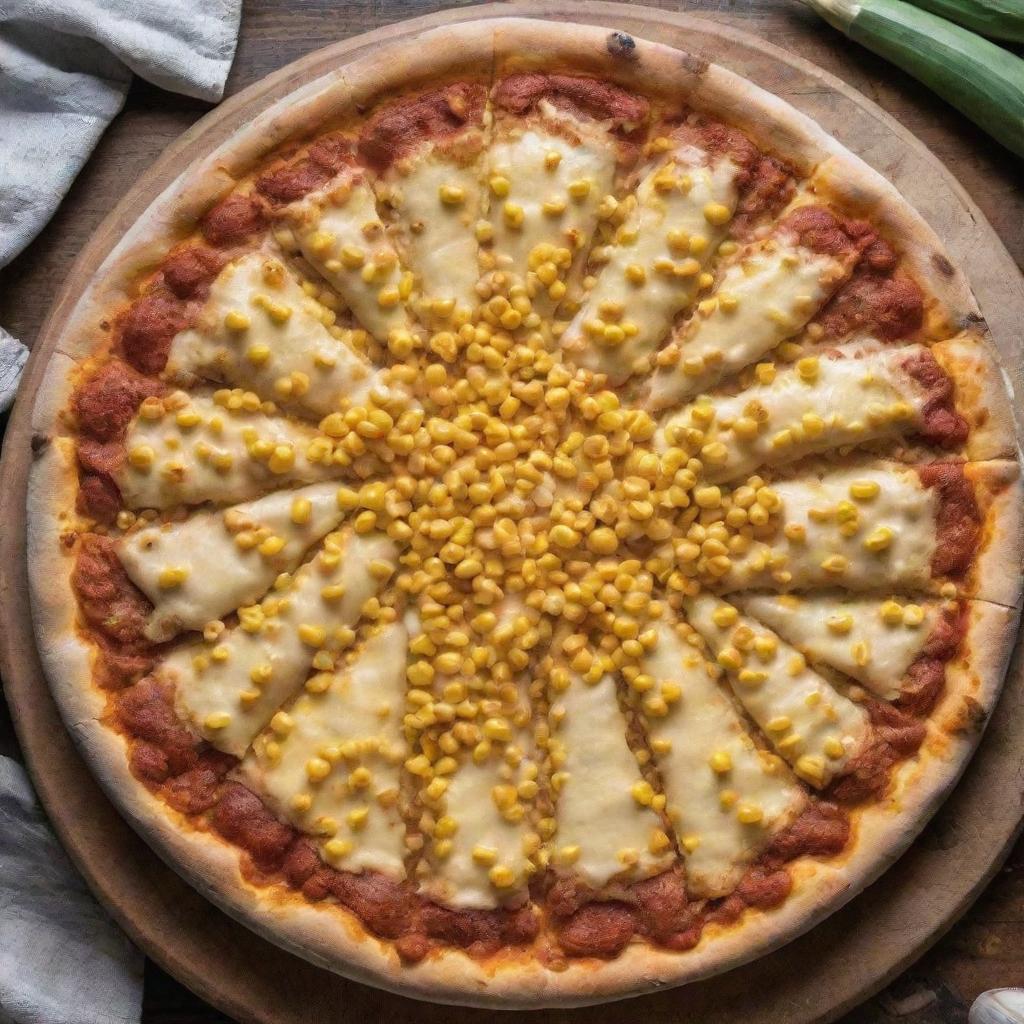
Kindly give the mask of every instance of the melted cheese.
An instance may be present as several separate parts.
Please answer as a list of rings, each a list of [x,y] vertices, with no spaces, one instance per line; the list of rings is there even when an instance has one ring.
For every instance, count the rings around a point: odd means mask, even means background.
[[[490,752],[480,758],[478,751],[463,753],[453,774],[442,776],[447,785],[440,804],[433,804],[437,824],[424,866],[427,870],[420,885],[423,893],[437,902],[460,908],[491,908],[502,905],[517,905],[525,899],[529,877],[536,868],[531,858],[541,843],[530,822],[531,799],[520,791],[524,783],[535,787],[539,767],[530,755],[506,757],[509,752],[528,751],[532,745],[529,727],[530,707],[525,685],[502,697],[501,717],[511,726],[508,741],[494,740]],[[523,662],[528,665],[529,647],[524,648],[517,624],[522,617],[535,624],[540,617],[531,610],[528,615],[519,597],[509,597],[494,608],[498,621],[496,645],[504,661],[513,649],[527,655]],[[506,875],[498,883],[493,879],[496,874]],[[519,678],[525,682],[525,671]]]
[[[194,630],[264,596],[280,573],[294,571],[311,545],[336,527],[342,518],[334,484],[317,484],[303,488],[278,491],[257,500],[218,511],[199,512],[184,520],[146,526],[122,538],[116,551],[130,579],[155,606],[145,630],[152,640],[163,641],[184,630]],[[184,580],[169,588],[161,579],[168,570],[184,570]]]
[[[380,386],[381,371],[371,368],[367,361],[331,334],[322,316],[331,312],[306,294],[296,276],[268,251],[250,253],[224,268],[213,283],[195,327],[179,333],[172,341],[167,366],[167,375],[187,379],[190,375],[252,390],[265,398],[280,401],[319,417],[337,410],[342,400],[364,405],[372,388]]]
[[[492,793],[498,785],[515,785],[523,776],[493,757],[480,764],[465,759],[451,778],[446,792],[447,814],[458,823],[450,851],[445,857],[432,857],[430,872],[421,884],[422,891],[432,899],[459,908],[491,908],[506,903],[516,903],[522,900],[532,865],[524,848],[528,829],[525,820],[511,822],[500,813]],[[499,888],[491,884],[490,873],[496,867],[509,868],[514,878],[513,884]]]
[[[877,439],[905,436],[918,429],[926,396],[902,365],[921,349],[918,345],[903,349],[868,352],[861,357],[836,359],[809,357],[796,366],[778,373],[772,383],[750,387],[733,396],[714,397],[709,401],[716,421],[705,431],[705,445],[721,442],[726,452],[720,461],[705,460],[704,478],[711,483],[737,479],[764,465],[775,465],[847,446],[858,446]],[[692,405],[667,420],[659,440],[662,446],[675,425],[689,425]]]
[[[725,220],[713,225],[704,214],[710,203],[732,214],[737,202],[736,178],[739,168],[726,157],[705,166],[707,154],[689,144],[676,150],[651,170],[636,189],[636,207],[616,233],[617,240],[591,292],[563,338],[562,346],[578,363],[608,375],[614,385],[633,373],[638,360],[650,354],[666,336],[677,313],[691,304],[698,293],[700,272],[708,265],[728,231]],[[622,340],[613,329],[611,343],[599,329],[607,323],[629,331]],[[602,317],[602,310],[610,305],[624,309],[620,319]]]
[[[456,162],[432,151],[425,151],[408,161],[401,161],[395,173],[388,176],[388,199],[395,208],[398,228],[397,242],[405,263],[418,277],[419,289],[424,300],[452,300],[459,311],[471,312],[479,302],[475,289],[479,276],[475,228],[480,215],[480,183],[476,162]]]
[[[775,235],[743,249],[722,273],[713,297],[701,305],[675,341],[681,355],[676,365],[660,368],[652,379],[647,404],[657,410],[699,393],[758,359],[783,341],[799,332],[847,276],[847,265],[831,256],[821,255]]]
[[[931,561],[936,542],[936,492],[923,486],[915,470],[894,465],[877,465],[838,470],[817,478],[786,480],[771,485],[782,505],[776,514],[781,525],[771,540],[753,543],[747,554],[733,557],[731,570],[715,585],[720,592],[763,587],[773,590],[839,586],[854,590],[927,590],[932,580]],[[862,486],[878,489],[872,498],[860,499],[853,496]]]
[[[350,170],[345,170],[323,191],[313,193],[287,208],[286,213],[303,255],[318,272],[338,291],[362,326],[383,344],[393,330],[410,330],[411,323],[405,301],[411,292],[411,278],[406,278],[393,245],[378,215],[374,194],[368,184]]]
[[[866,712],[837,691],[821,676],[808,667],[806,659],[792,647],[751,618],[736,613],[735,608],[709,595],[702,595],[685,601],[686,620],[702,635],[725,671],[736,696],[777,752],[794,766],[796,773],[816,787],[824,787],[862,747],[871,729]]]
[[[557,832],[553,840],[551,860],[557,870],[571,871],[592,887],[600,887],[617,876],[627,879],[650,876],[668,868],[675,856],[664,835],[661,818],[648,803],[637,802],[631,788],[644,782],[637,761],[626,740],[626,723],[618,706],[614,679],[608,675],[592,686],[578,677],[572,677],[567,689],[555,695],[550,714],[552,725],[551,754],[561,761],[556,813]]]
[[[616,164],[615,146],[602,130],[572,121],[569,131],[580,134],[583,140],[575,146],[559,133],[555,123],[549,131],[541,121],[534,127],[515,130],[490,146],[486,159],[484,181],[491,184],[488,216],[493,232],[493,248],[497,268],[534,293],[534,308],[539,311],[551,310],[559,301],[549,297],[545,286],[532,273],[538,266],[531,263],[531,254],[538,246],[545,245],[568,250],[573,264],[568,273],[562,267],[560,277],[571,285],[596,227],[599,203],[613,188]],[[552,201],[565,206],[562,213],[545,213],[544,204]],[[586,195],[571,196],[569,189],[581,182],[588,183]],[[507,193],[503,186],[495,192],[494,182],[507,182]]]
[[[396,621],[370,637],[345,668],[333,674],[325,690],[303,693],[271,721],[242,761],[239,771],[252,787],[267,797],[277,812],[301,830],[317,838],[321,855],[332,866],[351,871],[370,869],[398,878],[404,878],[405,828],[401,813],[400,774],[407,747],[402,733],[401,712],[404,702],[408,636],[404,624]]]
[[[671,683],[681,688],[681,699],[669,704],[666,715],[646,717],[647,730],[668,801],[666,809],[685,855],[688,888],[698,896],[714,897],[728,894],[773,834],[790,822],[802,808],[806,799],[780,759],[756,747],[732,701],[715,678],[717,671],[694,647],[684,643],[671,624],[659,623],[657,647],[644,658],[644,670],[660,686]],[[758,821],[740,821],[740,809],[746,818],[755,817],[754,807],[761,815]]]
[[[939,614],[935,602],[905,603],[898,599],[857,598],[840,593],[817,593],[804,596],[790,595],[751,595],[736,599],[737,603],[751,616],[773,629],[813,661],[833,667],[855,679],[882,698],[891,700],[897,697],[909,666],[922,653]]]
[[[252,499],[271,488],[326,479],[338,475],[338,467],[331,462],[329,444],[324,458],[311,459],[316,450],[310,447],[319,434],[311,427],[276,415],[226,408],[208,395],[196,394],[182,400],[181,408],[150,420],[139,414],[128,427],[125,443],[126,457],[114,475],[126,507],[162,509],[211,501],[230,503]],[[269,455],[287,453],[289,458],[279,461]],[[258,442],[270,451],[264,453]]]
[[[213,640],[176,649],[159,667],[160,674],[174,682],[179,713],[217,748],[240,756],[279,707],[301,687],[318,652],[335,653],[359,617],[365,601],[378,592],[383,582],[371,572],[371,561],[394,564],[398,553],[393,543],[382,535],[345,533],[331,536],[316,558],[302,566],[285,587],[277,589],[258,606],[240,610],[240,623]]]

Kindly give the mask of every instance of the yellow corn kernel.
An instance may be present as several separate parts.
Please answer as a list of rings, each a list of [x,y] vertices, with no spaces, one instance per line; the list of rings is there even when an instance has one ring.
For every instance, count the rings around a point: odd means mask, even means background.
[[[879,526],[863,540],[863,546],[866,550],[877,553],[886,550],[891,544],[894,537],[893,530],[885,526]]]
[[[238,310],[231,310],[225,315],[224,320],[225,327],[233,331],[243,331],[247,329],[251,326],[251,320],[248,315]]]
[[[705,205],[703,212],[706,220],[712,225],[719,226],[726,224],[731,218],[732,214],[729,208],[723,204],[711,202]]]
[[[161,589],[167,590],[176,588],[184,584],[188,577],[189,571],[187,568],[178,566],[168,566],[161,570],[158,577],[158,584]]]
[[[585,198],[590,194],[592,187],[592,182],[588,179],[578,179],[569,183],[567,190],[570,196],[576,200]]]
[[[465,190],[459,186],[448,184],[444,184],[439,189],[439,197],[442,202],[447,205],[460,205],[465,199]]]
[[[876,481],[870,480],[852,481],[849,490],[850,496],[856,500],[867,501],[876,497],[880,491],[880,486]]]
[[[795,770],[797,774],[814,783],[820,783],[824,781],[825,775],[825,769],[824,764],[821,758],[813,755],[804,755],[799,758],[795,765]]]
[[[902,623],[904,618],[904,609],[899,603],[893,600],[887,600],[880,606],[879,613],[884,623],[891,625],[898,625]]]
[[[142,470],[147,470],[152,467],[156,454],[153,448],[147,445],[138,445],[132,447],[129,452],[129,462],[135,469]]]
[[[308,624],[301,624],[298,628],[298,635],[301,641],[308,646],[319,648],[326,644],[327,634],[325,627]]]
[[[310,522],[312,515],[312,503],[308,498],[298,497],[293,500],[290,513],[290,517],[292,522],[297,525],[304,525]]]
[[[213,712],[207,715],[204,720],[204,727],[209,730],[216,731],[222,730],[231,724],[231,716],[228,712],[222,711],[220,712]]]
[[[750,803],[740,803],[737,808],[736,813],[737,819],[744,824],[758,824],[762,822],[764,817],[763,809],[758,805]]]
[[[643,806],[650,806],[655,794],[651,785],[645,780],[640,780],[633,784],[631,788],[631,794],[636,802]]]
[[[826,625],[830,632],[841,635],[849,634],[854,626],[854,620],[852,615],[848,613],[832,614],[826,621]]]

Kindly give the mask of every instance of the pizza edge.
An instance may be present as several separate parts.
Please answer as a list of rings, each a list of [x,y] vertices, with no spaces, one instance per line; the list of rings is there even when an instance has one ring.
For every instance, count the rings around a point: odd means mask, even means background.
[[[338,112],[339,102],[362,86],[367,97],[407,86],[411,73],[443,75],[438,54],[461,62],[470,31],[476,47],[525,48],[548,64],[605,75],[617,83],[665,90],[742,128],[762,147],[816,168],[834,197],[914,244],[901,247],[930,292],[944,305],[950,322],[977,327],[983,322],[961,272],[941,272],[935,254],[951,266],[933,232],[886,181],[792,107],[726,70],[670,48],[638,39],[625,57],[621,35],[603,29],[520,19],[497,19],[438,30],[392,47],[387,80],[365,60],[316,81],[276,103],[240,134],[178,178],[111,252],[69,318],[40,388],[33,417],[36,457],[29,477],[29,569],[35,630],[44,668],[65,723],[111,799],[146,840],[199,891],[260,934],[338,973],[398,992],[451,1002],[508,1007],[581,1005],[697,980],[765,954],[818,923],[875,879],[905,850],[962,772],[996,701],[1015,634],[1016,609],[995,605],[971,627],[967,647],[975,653],[970,665],[948,674],[945,698],[931,718],[937,736],[899,772],[900,789],[916,781],[894,814],[893,797],[856,815],[857,834],[846,854],[830,862],[794,861],[795,890],[778,911],[749,911],[738,926],[710,929],[699,947],[682,955],[635,943],[611,963],[574,963],[563,973],[551,973],[525,951],[506,958],[496,967],[450,951],[412,967],[401,967],[389,946],[366,933],[353,917],[247,884],[238,871],[238,852],[214,836],[181,827],[178,815],[137,781],[129,770],[123,739],[102,722],[106,700],[91,682],[92,650],[77,634],[69,562],[58,541],[77,488],[77,474],[59,423],[75,364],[96,351],[88,326],[128,293],[117,282],[132,277],[189,221],[229,191],[244,170],[297,133]],[[991,514],[996,528],[976,571],[1001,569],[1008,606],[1019,603],[1020,581],[1007,573],[1021,559],[1019,481]],[[1002,387],[993,389],[1004,400],[996,415],[1001,431],[1012,435],[1012,416]],[[969,689],[974,713],[962,711]]]

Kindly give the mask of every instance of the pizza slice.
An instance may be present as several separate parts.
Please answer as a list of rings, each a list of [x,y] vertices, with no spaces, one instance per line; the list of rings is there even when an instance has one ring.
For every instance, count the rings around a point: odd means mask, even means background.
[[[350,871],[373,870],[398,879],[405,878],[405,826],[401,807],[402,765],[408,752],[398,709],[404,701],[408,633],[401,619],[380,625],[342,666],[317,672],[306,681],[304,692],[275,713],[238,765],[238,775],[250,789],[266,798],[279,816],[315,839],[322,857],[330,864]]]
[[[383,104],[365,122],[359,134],[358,153],[363,164],[372,172],[374,189],[392,229],[392,236],[403,262],[416,276],[421,318],[428,322],[463,323],[479,303],[476,286],[479,277],[477,227],[481,217],[480,157],[485,147],[486,86],[478,82],[458,82]]]
[[[183,384],[199,378],[253,391],[265,398],[319,418],[337,410],[344,404],[365,405],[373,388],[384,391],[383,373],[345,342],[346,332],[334,326],[335,312],[306,291],[301,280],[269,246],[229,263],[215,279],[193,325],[173,338],[165,370],[166,376]]]
[[[487,639],[495,653],[482,664],[467,663],[468,651],[452,644],[449,629],[434,630],[425,620],[423,633],[413,640],[412,653],[436,652],[410,668],[410,706],[422,707],[426,717],[407,716],[407,725],[421,732],[419,748],[405,765],[420,784],[417,800],[425,809],[431,841],[421,868],[420,891],[425,897],[445,906],[482,910],[523,905],[528,896],[527,885],[535,869],[533,858],[541,844],[531,819],[539,770],[532,753],[532,708],[523,671],[530,665],[539,616],[515,600],[508,600],[469,623],[473,632]],[[485,716],[477,722],[454,723],[443,713],[438,733],[431,730],[436,720],[431,686],[448,705],[464,711],[478,703]]]
[[[591,889],[599,890],[611,882],[623,883],[657,874],[671,866],[676,856],[665,829],[664,800],[643,777],[635,755],[626,741],[628,724],[620,709],[614,677],[606,675],[593,682],[558,664],[550,671],[548,716],[550,732],[547,754],[552,770],[548,781],[553,793],[556,832],[548,841],[549,861],[556,875],[569,875]]]
[[[156,668],[156,676],[173,684],[178,710],[204,738],[220,750],[240,756],[283,703],[301,687],[311,668],[332,669],[337,653],[355,638],[353,627],[359,622],[366,602],[377,593],[395,570],[397,554],[394,544],[381,534],[360,534],[347,530],[327,536],[319,553],[290,577],[284,576],[262,603],[239,609],[237,626],[214,623],[201,642],[178,647]]]
[[[599,217],[612,211],[619,169],[636,155],[627,138],[647,120],[648,102],[605,80],[561,74],[513,73],[499,78],[492,92],[493,124],[491,143],[482,161],[488,206],[477,236],[488,244],[484,263],[493,271],[486,277],[492,288],[512,299],[512,314],[548,313],[575,292],[585,256],[593,240]],[[521,310],[515,300],[518,295],[528,300]]]
[[[1021,555],[1021,484],[1017,463],[995,461],[975,463],[939,463],[911,466],[880,462],[838,469],[831,468],[772,483],[753,503],[761,505],[763,526],[756,528],[754,539],[713,568],[714,588],[721,594],[743,589],[793,590],[840,587],[853,591],[888,591],[961,594],[1003,604],[1013,604],[1018,585],[1016,571]]]
[[[520,788],[531,781],[528,762],[512,768],[492,756],[479,762],[468,756],[446,781],[445,800],[448,811],[436,820],[429,869],[421,883],[420,890],[425,896],[442,904],[459,908],[487,909],[521,904],[527,897],[527,883],[534,868],[528,856],[532,852],[529,824],[523,816],[519,796]]]
[[[116,552],[129,577],[154,606],[146,626],[146,636],[155,641],[164,641],[185,630],[198,630],[242,606],[251,604],[268,592],[279,574],[295,571],[312,545],[338,526],[345,514],[337,499],[337,487],[327,482],[305,487],[276,491],[260,499],[220,510],[200,512],[186,519],[143,524],[117,541]]]
[[[289,233],[277,232],[277,240],[291,251],[299,253],[337,292],[351,310],[358,323],[383,345],[395,337],[403,338],[414,329],[407,304],[413,293],[414,279],[412,272],[402,266],[399,256],[378,212],[375,195],[364,170],[353,163],[346,163],[330,181],[280,209],[276,215]]]
[[[717,662],[725,672],[734,694],[778,754],[792,765],[797,775],[817,788],[823,788],[861,754],[870,741],[871,725],[867,712],[833,687],[825,678],[809,667],[805,657],[755,620],[741,614],[736,607],[706,593],[683,602],[687,620],[704,639]]]
[[[678,313],[691,306],[700,291],[709,287],[714,279],[708,270],[718,256],[720,244],[734,233],[743,234],[789,196],[792,181],[779,163],[759,152],[742,134],[708,118],[692,116],[655,138],[649,148],[653,153],[634,192],[617,205],[616,216],[599,228],[602,243],[590,251],[590,271],[597,279],[562,339],[562,349],[577,363],[606,374],[614,385],[645,367],[647,358],[668,334]]]
[[[116,486],[127,509],[166,509],[181,505],[197,505],[208,501],[234,503],[253,498],[274,487],[327,479],[339,475],[341,468],[333,459],[334,442],[309,425],[286,418],[252,392],[225,389],[211,393],[182,391],[145,399],[128,424],[122,441],[79,451],[86,470],[108,477]]]
[[[799,332],[843,282],[848,279],[866,246],[877,236],[866,223],[841,219],[824,206],[804,201],[776,222],[770,234],[739,249],[722,268],[713,293],[699,304],[696,311],[657,358],[658,368],[650,382],[645,403],[655,411],[701,392],[753,362]]]
[[[919,701],[922,688],[934,689],[936,672],[942,673],[944,664],[955,655],[966,632],[972,603],[924,598],[858,596],[832,591],[805,594],[754,594],[737,596],[733,602],[751,617],[766,625],[816,664],[823,664],[838,670],[884,700],[895,701],[906,693]]]
[[[720,669],[706,660],[698,636],[687,624],[666,620],[657,625],[657,645],[643,658],[642,671],[633,671],[630,683],[637,693],[655,763],[667,797],[666,811],[684,856],[688,889],[699,898],[728,895],[771,838],[795,819],[806,804],[806,795],[779,758],[757,745],[743,718],[719,681]]]
[[[758,369],[761,382],[732,394],[706,396],[671,416],[662,426],[658,441],[663,449],[676,444],[694,451],[704,464],[703,477],[712,484],[737,479],[762,466],[781,465],[810,455],[854,448],[878,441],[897,442],[909,438],[946,451],[961,451],[968,439],[968,424],[955,407],[953,382],[928,348],[916,344],[905,347],[848,351],[833,350],[821,356],[809,354],[781,371],[768,363]]]

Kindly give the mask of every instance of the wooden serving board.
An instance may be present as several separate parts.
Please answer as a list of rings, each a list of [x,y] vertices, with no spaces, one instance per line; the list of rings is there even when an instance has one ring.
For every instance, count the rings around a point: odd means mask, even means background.
[[[1024,322],[1024,279],[979,209],[940,162],[908,131],[857,92],[815,66],[751,35],[692,16],[615,3],[523,1],[446,11],[361,35],[310,54],[226,101],[175,142],[117,206],[81,252],[38,338],[6,438],[0,477],[0,669],[26,759],[55,829],[95,892],[127,932],[150,956],[199,994],[239,1020],[275,1024],[367,1020],[441,1022],[452,1019],[453,1009],[414,1002],[346,981],[279,950],[213,908],[150,851],[105,799],[65,733],[41,672],[29,617],[25,560],[25,486],[30,454],[29,416],[35,393],[61,324],[93,272],[125,230],[181,171],[287,92],[359,56],[433,27],[484,17],[522,15],[605,25],[693,52],[731,68],[802,109],[897,185],[931,224],[971,279],[1012,385],[1024,382],[1024,357],[1019,350],[1019,325]],[[911,850],[873,886],[825,923],[768,957],[714,979],[610,1007],[531,1013],[536,1022],[646,1018],[652,1022],[698,1020],[708,1024],[802,1024],[831,1021],[875,992],[927,949],[966,909],[992,876],[1012,843],[1020,825],[1020,780],[1024,773],[1024,676],[1017,649],[1004,692],[980,749],[957,788]],[[454,1010],[466,1024],[489,1021],[490,1011]]]

